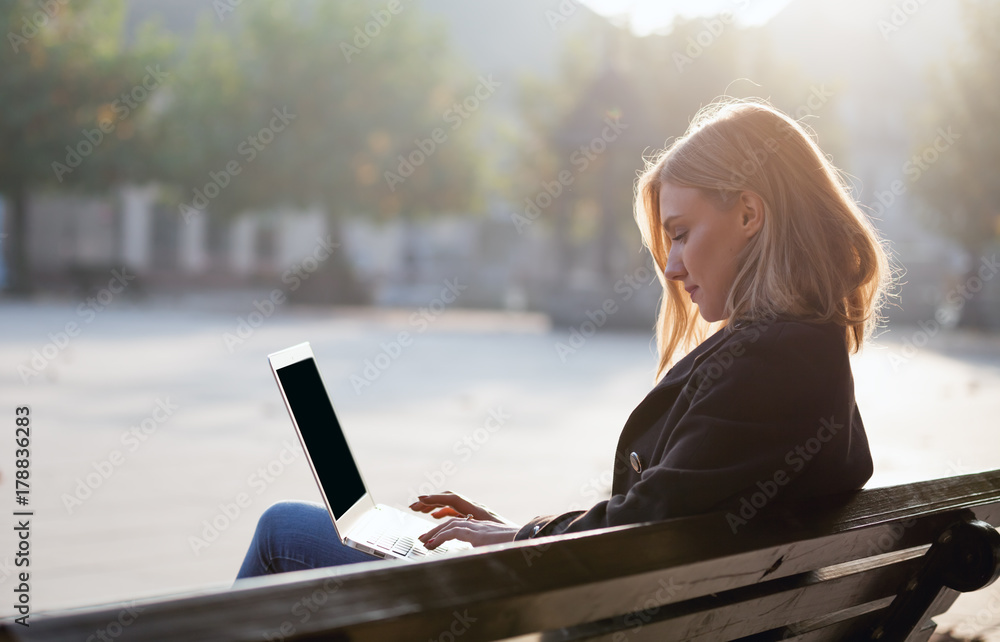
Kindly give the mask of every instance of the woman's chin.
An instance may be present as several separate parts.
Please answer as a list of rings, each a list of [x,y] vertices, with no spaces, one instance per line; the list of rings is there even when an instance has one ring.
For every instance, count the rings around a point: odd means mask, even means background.
[[[709,323],[713,323],[724,320],[724,315],[710,311],[706,311],[700,304],[699,307],[699,314],[705,321]]]

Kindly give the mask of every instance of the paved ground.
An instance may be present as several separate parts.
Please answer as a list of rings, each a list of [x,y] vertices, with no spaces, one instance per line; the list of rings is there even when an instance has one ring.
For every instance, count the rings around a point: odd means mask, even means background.
[[[610,490],[609,457],[627,415],[652,384],[654,357],[649,336],[601,331],[562,361],[554,346],[568,336],[537,316],[452,310],[413,317],[413,311],[324,310],[281,307],[257,328],[238,327],[254,310],[253,294],[203,302],[160,300],[139,305],[122,299],[97,312],[57,301],[30,304],[0,303],[0,422],[8,425],[0,462],[0,505],[7,516],[13,504],[11,453],[14,407],[29,404],[33,416],[31,480],[33,606],[36,612],[231,584],[261,511],[283,498],[319,499],[264,359],[267,353],[307,339],[312,342],[331,392],[377,500],[401,506],[428,487],[456,489],[482,501],[513,520],[589,505],[595,493]],[[877,470],[872,486],[1000,467],[1000,339],[940,334],[912,353],[907,345],[924,343],[918,328],[896,328],[854,360],[857,394],[869,433]],[[977,631],[1000,641],[1000,585],[960,599],[941,623],[967,635]],[[15,545],[8,527],[0,532],[0,593],[10,596]],[[482,430],[492,410],[510,415],[496,433]],[[392,344],[404,330],[415,339],[399,351]],[[242,492],[251,499],[243,509],[225,508]],[[11,600],[0,599],[0,615],[11,614]]]

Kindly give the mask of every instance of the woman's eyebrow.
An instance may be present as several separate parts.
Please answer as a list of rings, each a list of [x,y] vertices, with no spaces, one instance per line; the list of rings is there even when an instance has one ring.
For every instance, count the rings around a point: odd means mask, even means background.
[[[663,229],[668,230],[674,221],[681,218],[681,215],[671,215],[662,220],[662,225]]]

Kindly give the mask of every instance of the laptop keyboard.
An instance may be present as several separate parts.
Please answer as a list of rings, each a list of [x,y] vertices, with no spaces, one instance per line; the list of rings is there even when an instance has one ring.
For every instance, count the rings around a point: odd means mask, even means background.
[[[355,533],[356,541],[365,543],[378,551],[412,559],[432,558],[461,550],[471,549],[472,545],[460,540],[448,540],[432,550],[427,549],[417,537],[434,525],[425,521],[415,518],[401,520],[398,514],[382,509],[381,505],[376,505],[370,520]]]
[[[420,558],[430,555],[444,555],[447,551],[447,545],[440,546],[432,550],[428,550],[417,538],[405,535],[397,535],[391,532],[393,526],[387,525],[382,529],[373,529],[372,533],[367,539],[367,543],[377,549],[405,557]]]

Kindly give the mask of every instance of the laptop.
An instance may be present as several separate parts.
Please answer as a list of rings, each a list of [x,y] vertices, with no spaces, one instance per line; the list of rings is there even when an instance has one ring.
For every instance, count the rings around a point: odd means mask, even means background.
[[[308,341],[267,356],[279,389],[339,538],[346,545],[381,558],[417,561],[473,548],[469,543],[458,540],[450,540],[430,551],[416,538],[442,522],[433,522],[414,513],[375,502],[363,479],[322,380],[311,348]]]

